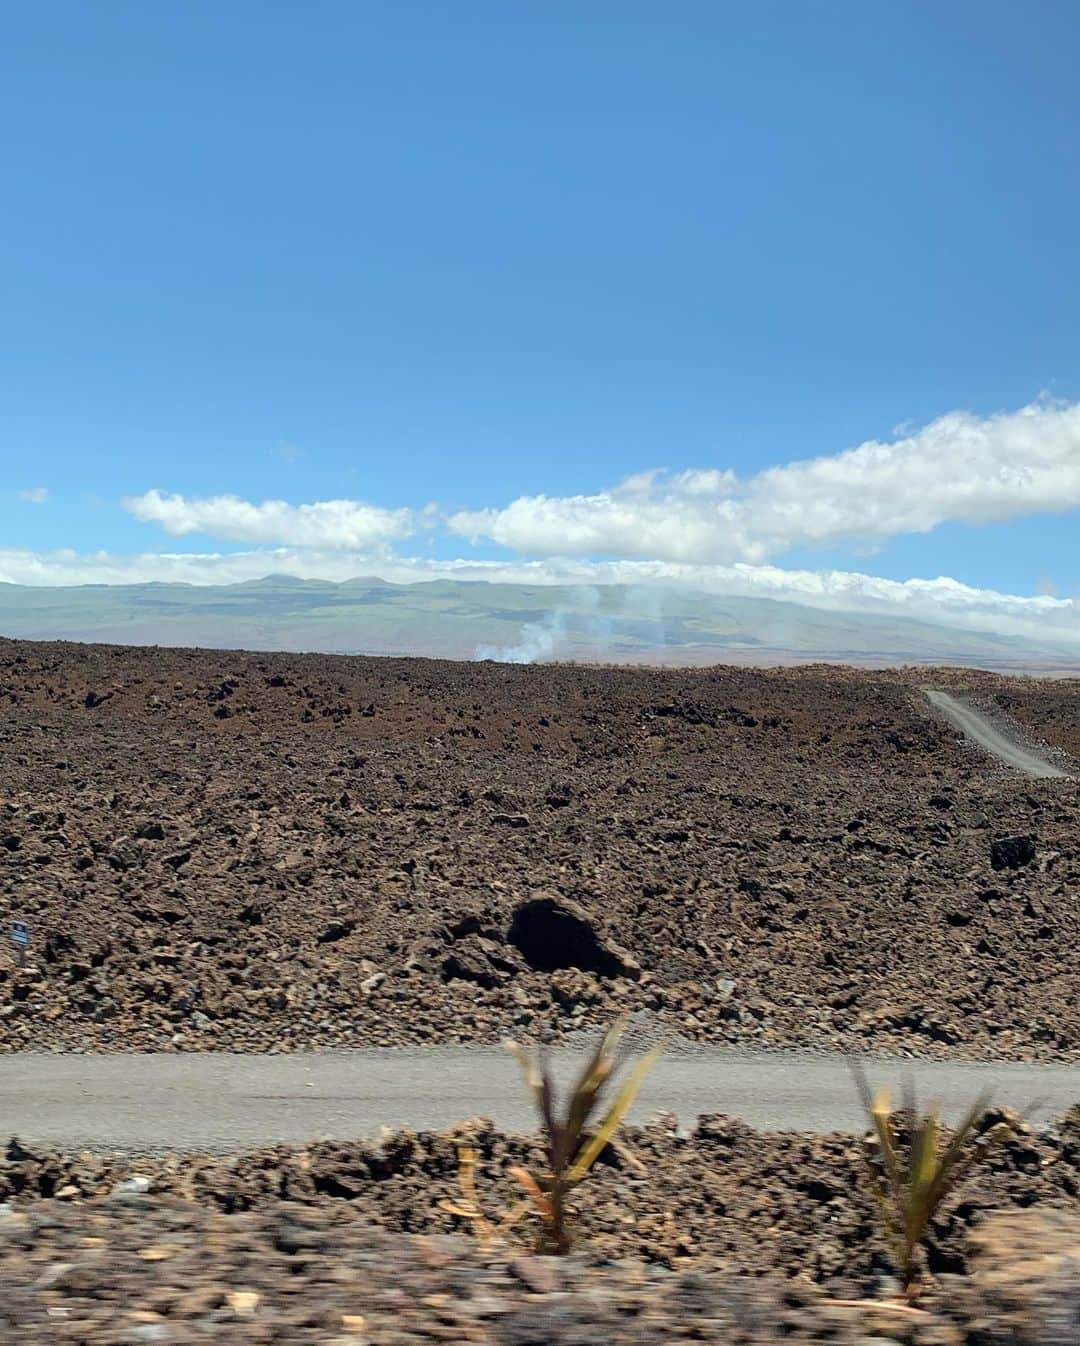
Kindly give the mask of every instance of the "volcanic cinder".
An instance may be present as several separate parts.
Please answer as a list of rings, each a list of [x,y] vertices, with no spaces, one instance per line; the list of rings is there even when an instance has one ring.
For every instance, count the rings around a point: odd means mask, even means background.
[[[625,1010],[646,1012],[687,1037],[761,1047],[853,1048],[941,1055],[1076,1058],[1078,1041],[1078,782],[1017,779],[971,749],[932,714],[918,688],[930,675],[825,668],[672,671],[0,642],[0,915],[30,924],[27,966],[0,952],[0,1048],[289,1050],[303,1046],[472,1040],[547,1030],[557,1036]],[[952,670],[935,676],[1067,751],[1080,750],[1080,683],[1018,680]]]

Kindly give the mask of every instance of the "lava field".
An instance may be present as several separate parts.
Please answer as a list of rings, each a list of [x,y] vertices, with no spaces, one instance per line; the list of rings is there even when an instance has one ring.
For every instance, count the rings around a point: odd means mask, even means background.
[[[691,1039],[740,1045],[981,1057],[1076,1059],[1080,1024],[1078,781],[1026,781],[998,768],[932,715],[918,689],[928,671],[856,671],[840,668],[671,670],[469,663],[0,641],[0,916],[31,928],[25,967],[6,943],[0,954],[0,1050],[294,1050],[305,1047],[493,1040],[508,1033],[562,1036],[627,1009]],[[953,670],[933,675],[938,685],[967,690],[1035,738],[1080,751],[1080,683],[1008,679]]]

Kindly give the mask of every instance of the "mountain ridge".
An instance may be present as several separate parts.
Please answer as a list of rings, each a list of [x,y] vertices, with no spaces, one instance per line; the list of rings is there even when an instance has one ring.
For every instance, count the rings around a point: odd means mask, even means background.
[[[935,622],[909,615],[826,608],[779,599],[709,594],[678,587],[514,584],[500,581],[439,579],[402,584],[367,575],[338,582],[269,574],[261,578],[208,587],[172,580],[120,585],[36,586],[0,583],[0,633],[16,639],[59,639],[128,644],[494,659],[521,663],[553,661],[671,663],[754,662],[956,663],[989,667],[1080,668],[1080,651],[1055,635],[1045,639]]]

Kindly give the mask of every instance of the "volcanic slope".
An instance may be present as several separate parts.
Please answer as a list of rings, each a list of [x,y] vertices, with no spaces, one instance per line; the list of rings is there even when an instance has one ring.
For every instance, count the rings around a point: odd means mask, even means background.
[[[481,1040],[551,1028],[557,1035],[608,1018],[616,1008],[648,1012],[686,1037],[744,1045],[1076,1060],[1078,1053],[1077,781],[1022,781],[972,750],[931,713],[913,678],[829,668],[676,672],[0,642],[0,916],[28,921],[33,945],[25,969],[0,952],[0,1048],[248,1050]],[[1071,695],[1049,683],[1040,696]]]

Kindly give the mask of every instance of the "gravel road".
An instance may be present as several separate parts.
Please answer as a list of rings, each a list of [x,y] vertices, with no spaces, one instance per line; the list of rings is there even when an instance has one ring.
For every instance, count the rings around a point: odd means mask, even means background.
[[[970,740],[1007,765],[1028,776],[1045,779],[1068,778],[1069,773],[1004,734],[976,709],[945,692],[933,689],[925,689],[928,700],[941,714]]]
[[[279,1141],[297,1143],[314,1138],[342,1139],[376,1134],[381,1127],[441,1128],[476,1114],[490,1117],[504,1130],[533,1131],[535,1123],[514,1062],[499,1048],[435,1048],[266,1056],[215,1053],[90,1056],[20,1054],[0,1059],[0,1114],[6,1134],[16,1134],[26,1144],[77,1149],[230,1151]],[[760,1130],[788,1129],[818,1132],[861,1129],[862,1117],[845,1059],[777,1054],[750,1056],[700,1048],[662,1057],[641,1094],[631,1120],[643,1121],[661,1109],[675,1112],[685,1125],[704,1112],[736,1114]],[[982,1087],[993,1088],[995,1102],[1023,1109],[1039,1098],[1038,1115],[1060,1114],[1080,1099],[1080,1065],[1052,1065],[877,1061],[867,1065],[872,1081],[900,1086],[910,1070],[923,1098],[942,1098],[948,1111],[959,1111]],[[556,1053],[556,1068],[564,1079],[577,1054]]]

